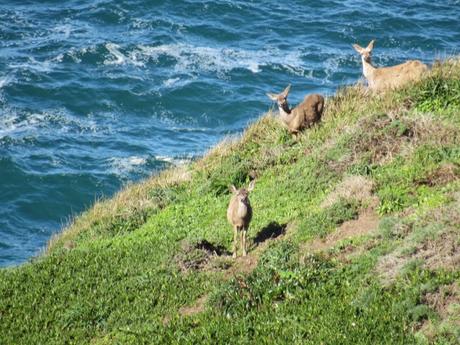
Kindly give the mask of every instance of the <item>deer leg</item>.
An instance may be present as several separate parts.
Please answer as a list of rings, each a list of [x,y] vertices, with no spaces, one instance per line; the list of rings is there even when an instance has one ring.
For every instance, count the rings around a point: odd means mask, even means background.
[[[236,225],[234,228],[233,246],[233,253],[232,257],[235,258],[237,257],[237,249],[238,233],[238,228]]]
[[[243,256],[246,256],[247,255],[246,246],[246,239],[247,229],[245,228],[243,228],[242,233],[242,238]]]

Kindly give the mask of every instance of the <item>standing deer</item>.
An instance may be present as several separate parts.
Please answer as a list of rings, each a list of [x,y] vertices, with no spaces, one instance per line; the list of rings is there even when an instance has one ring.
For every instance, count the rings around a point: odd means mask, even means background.
[[[312,94],[305,97],[303,102],[299,104],[294,108],[290,109],[287,100],[290,89],[290,85],[288,85],[284,91],[279,94],[267,93],[267,95],[271,100],[276,101],[279,109],[281,119],[285,124],[290,132],[294,137],[301,131],[320,121],[324,107],[324,97],[318,94]]]
[[[238,235],[240,235],[240,243],[242,247],[243,256],[247,256],[246,243],[246,236],[252,216],[252,209],[248,195],[254,188],[255,182],[254,180],[250,182],[248,189],[242,188],[238,189],[233,185],[229,188],[233,194],[227,210],[227,218],[229,222],[233,227],[234,232],[233,251],[233,258],[237,258],[237,249]]]
[[[363,76],[367,79],[369,88],[373,91],[377,92],[392,89],[398,88],[411,81],[418,81],[428,69],[426,65],[417,60],[410,60],[395,66],[377,68],[372,65],[371,59],[371,55],[374,45],[375,40],[372,40],[365,49],[357,44],[353,44],[353,47],[361,56],[363,68]]]

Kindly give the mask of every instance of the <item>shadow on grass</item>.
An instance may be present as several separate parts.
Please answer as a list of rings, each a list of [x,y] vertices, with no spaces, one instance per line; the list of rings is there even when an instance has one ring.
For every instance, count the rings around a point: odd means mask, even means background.
[[[254,245],[257,246],[266,241],[270,239],[273,239],[283,235],[286,233],[287,224],[280,224],[277,222],[272,222],[260,230],[254,239]]]
[[[226,256],[231,254],[224,246],[220,245],[216,245],[207,241],[208,240],[201,240],[200,242],[196,243],[194,247],[197,249],[205,250],[203,251],[219,256],[225,255]]]

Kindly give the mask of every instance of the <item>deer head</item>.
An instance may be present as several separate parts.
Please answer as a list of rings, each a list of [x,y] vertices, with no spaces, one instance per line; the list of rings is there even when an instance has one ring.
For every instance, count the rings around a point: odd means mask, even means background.
[[[267,96],[272,100],[276,102],[277,102],[279,108],[283,109],[284,111],[289,112],[289,107],[287,102],[287,98],[290,90],[291,85],[288,85],[283,92],[279,93],[280,94],[267,93]]]
[[[247,189],[243,188],[238,189],[233,185],[230,186],[230,190],[236,197],[239,202],[244,204],[247,205],[249,204],[249,192],[251,192],[254,188],[255,184],[255,180],[252,180],[249,185]]]
[[[355,50],[359,53],[364,61],[368,63],[371,63],[371,55],[374,45],[375,40],[372,40],[368,45],[366,48],[363,48],[357,44],[354,44],[352,45]]]

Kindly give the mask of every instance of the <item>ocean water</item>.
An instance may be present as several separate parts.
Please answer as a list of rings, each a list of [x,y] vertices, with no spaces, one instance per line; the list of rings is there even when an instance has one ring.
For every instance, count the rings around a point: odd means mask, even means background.
[[[460,38],[460,1],[358,1],[268,0],[264,1],[130,0],[50,0],[34,1],[0,0],[0,266],[19,264],[38,254],[52,234],[60,230],[70,218],[91,206],[98,198],[111,196],[127,182],[141,179],[169,166],[198,156],[226,135],[238,132],[273,105],[264,93],[280,91],[288,84],[293,84],[290,99],[295,105],[310,91],[332,95],[339,85],[354,83],[361,77],[360,59],[350,45],[356,42],[364,45],[375,38],[374,63],[378,65],[392,65],[411,58],[427,62],[458,53]]]

